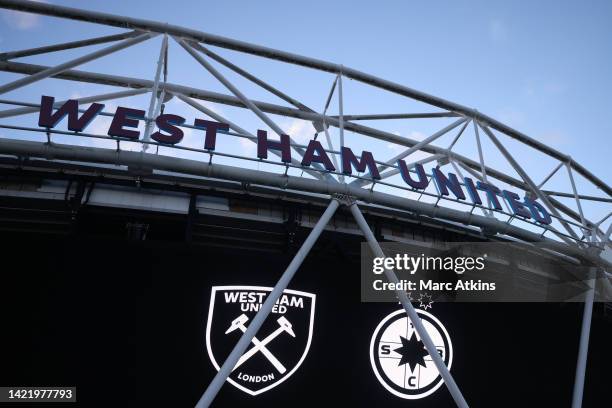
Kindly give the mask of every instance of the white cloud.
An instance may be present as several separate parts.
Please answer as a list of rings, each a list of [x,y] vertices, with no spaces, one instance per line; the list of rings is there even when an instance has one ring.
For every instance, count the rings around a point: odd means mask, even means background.
[[[3,10],[2,15],[3,19],[8,23],[8,25],[19,30],[29,30],[36,27],[40,24],[40,15],[36,14],[22,12],[11,10]],[[42,0],[33,0],[37,2],[46,3],[46,1]]]
[[[286,131],[289,136],[295,141],[301,144],[305,144],[314,137],[315,131],[311,123],[303,120],[297,119],[293,119],[284,126],[281,126],[281,128]]]

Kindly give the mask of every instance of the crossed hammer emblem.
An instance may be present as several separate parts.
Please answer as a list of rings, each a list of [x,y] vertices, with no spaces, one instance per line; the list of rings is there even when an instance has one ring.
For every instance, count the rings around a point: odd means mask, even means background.
[[[253,337],[252,342],[254,346],[247,352],[243,354],[235,366],[234,370],[255,355],[256,353],[261,352],[281,374],[285,373],[286,369],[282,363],[267,349],[267,345],[284,332],[295,338],[295,334],[292,328],[292,324],[283,316],[277,320],[279,327],[273,332],[262,340],[260,341],[257,337]],[[238,329],[244,333],[247,329],[245,323],[250,319],[244,314],[243,314],[233,320],[230,326],[224,334],[228,334]]]

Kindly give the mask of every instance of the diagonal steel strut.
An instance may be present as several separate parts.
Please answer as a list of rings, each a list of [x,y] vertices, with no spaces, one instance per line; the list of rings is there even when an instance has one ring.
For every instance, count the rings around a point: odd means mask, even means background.
[[[302,245],[270,294],[267,296],[265,301],[249,326],[231,352],[196,405],[196,408],[205,408],[209,407],[222,386],[245,351],[271,311],[274,305],[288,285],[309,252],[339,206],[339,202],[336,198],[332,199],[327,208]]]
[[[119,34],[104,36],[68,42],[46,46],[15,51],[0,53],[0,60],[8,60],[30,56],[78,48],[94,45],[117,41],[134,37],[142,32],[135,30],[131,31]]]
[[[580,339],[575,378],[572,400],[572,408],[581,408],[582,404],[587,361],[589,340],[593,306],[596,268],[590,268],[589,274],[591,275],[588,281],[589,288],[586,293],[585,296]]]
[[[71,60],[28,76],[0,86],[0,95],[8,92],[38,81],[55,75],[75,67],[131,46],[158,35],[154,33],[145,33],[135,37],[123,40],[119,43],[113,45]]]
[[[452,376],[448,368],[444,363],[439,354],[431,338],[417,314],[408,297],[406,292],[398,289],[396,292],[398,298],[424,344],[427,351],[434,362],[449,391],[458,407],[463,408],[469,408],[467,403]],[[365,237],[371,249],[377,257],[384,257],[385,255],[357,205],[354,202],[350,207],[351,212]],[[392,270],[385,268],[384,273],[389,282],[396,283],[400,281]]]

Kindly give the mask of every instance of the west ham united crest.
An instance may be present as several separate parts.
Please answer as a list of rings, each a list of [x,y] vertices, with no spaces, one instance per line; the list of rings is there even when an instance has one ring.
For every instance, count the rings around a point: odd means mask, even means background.
[[[387,390],[397,396],[407,399],[420,399],[433,393],[442,385],[443,381],[433,361],[426,350],[412,323],[403,308],[386,316],[375,329],[370,344],[370,358],[372,367],[377,378]],[[452,363],[453,355],[451,340],[446,330],[439,320],[430,313],[417,309],[418,314],[442,359],[449,369]]]
[[[304,360],[310,348],[313,329],[316,295],[294,290],[285,290],[247,350],[240,358],[228,380],[232,385],[251,395],[258,395],[273,388],[289,378],[299,367]],[[209,356],[214,367],[218,370],[252,320],[272,289],[268,287],[250,286],[220,286],[212,288],[206,331],[206,345]]]

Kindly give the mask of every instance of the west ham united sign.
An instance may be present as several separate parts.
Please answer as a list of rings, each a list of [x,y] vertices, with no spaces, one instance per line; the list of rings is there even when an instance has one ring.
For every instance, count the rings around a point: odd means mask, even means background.
[[[258,395],[275,387],[287,379],[300,367],[310,349],[314,320],[316,295],[294,290],[285,290],[249,347],[241,357],[227,381],[239,389],[251,395]],[[252,286],[218,286],[212,288],[206,331],[206,345],[209,356],[214,367],[218,370],[252,320],[272,289],[268,287]]]
[[[442,385],[443,381],[433,361],[426,350],[412,323],[404,310],[400,309],[390,314],[383,319],[375,330],[370,343],[370,361],[375,374],[380,383],[390,392],[399,397],[407,399],[420,399],[433,393]],[[442,359],[449,369],[452,363],[453,353],[451,341],[447,331],[438,319],[431,314],[422,310],[416,309],[418,314]]]
[[[551,224],[552,219],[546,208],[527,194],[522,201],[517,193],[501,189],[486,182],[465,177],[462,181],[453,173],[444,174],[438,167],[433,168],[430,176],[425,172],[423,165],[417,162],[413,164],[415,175],[412,174],[405,160],[399,159],[397,163],[398,171],[406,185],[415,190],[425,190],[430,182],[430,177],[436,187],[440,197],[453,194],[457,200],[466,200],[468,196],[474,205],[483,205],[481,194],[485,194],[488,201],[494,210],[503,211],[499,198],[504,198],[515,216],[527,219],[533,218],[535,222],[546,225]],[[309,141],[300,164],[304,167],[323,166],[324,171],[335,172],[339,170],[347,176],[351,176],[354,168],[361,173],[366,173],[373,181],[382,179],[372,152],[362,151],[358,157],[350,147],[342,146],[340,150],[341,168],[337,170],[320,141],[314,139]],[[68,130],[79,133],[84,131],[89,124],[104,110],[104,104],[93,103],[79,117],[79,101],[75,99],[56,103],[54,97],[42,95],[38,125],[49,130],[54,128],[67,116]],[[145,121],[145,111],[120,106],[116,110],[107,132],[108,136],[117,140],[138,141],[140,136],[139,121]],[[183,141],[184,132],[181,128],[187,119],[178,115],[164,113],[155,118],[155,123],[159,130],[150,135],[151,139],[163,145],[172,146]],[[257,129],[257,157],[261,160],[268,159],[268,150],[274,150],[280,152],[282,163],[292,164],[290,135],[280,134],[279,141],[269,140],[265,130]],[[228,133],[230,124],[195,118],[192,126],[203,131],[204,147],[209,153],[216,149],[217,133]]]

